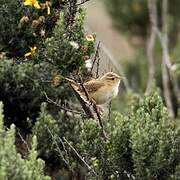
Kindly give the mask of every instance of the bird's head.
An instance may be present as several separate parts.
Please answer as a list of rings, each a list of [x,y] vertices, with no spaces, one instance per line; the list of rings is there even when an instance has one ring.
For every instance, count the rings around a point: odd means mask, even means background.
[[[120,82],[123,78],[124,77],[120,76],[113,72],[109,72],[105,74],[104,74],[100,79],[105,82],[111,85],[116,85],[120,83]]]

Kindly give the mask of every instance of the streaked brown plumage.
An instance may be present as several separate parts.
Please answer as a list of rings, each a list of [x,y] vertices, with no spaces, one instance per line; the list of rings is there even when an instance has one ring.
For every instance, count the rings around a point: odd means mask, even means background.
[[[95,101],[97,105],[105,104],[106,102],[110,101],[113,97],[117,96],[120,82],[122,78],[122,77],[112,72],[108,72],[101,77],[100,78],[91,80],[83,84],[87,92],[88,92],[89,98]],[[83,89],[79,84],[74,84],[73,82],[72,86],[82,97],[82,98],[86,99],[85,93]]]

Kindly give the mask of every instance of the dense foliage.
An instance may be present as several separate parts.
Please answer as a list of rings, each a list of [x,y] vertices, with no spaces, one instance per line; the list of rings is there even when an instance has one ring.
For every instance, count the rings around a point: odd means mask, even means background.
[[[38,180],[50,180],[50,177],[44,175],[44,163],[41,159],[37,159],[38,154],[37,153],[36,149],[37,143],[36,138],[34,135],[31,149],[29,152],[27,159],[23,159],[19,153],[17,152],[15,144],[15,135],[16,137],[15,126],[12,124],[10,128],[7,131],[3,125],[2,103],[0,103],[0,179],[4,180],[8,179],[17,180],[33,180],[31,179]]]
[[[123,103],[122,101],[124,113],[112,111],[112,116],[108,121],[106,116],[103,116],[104,128],[107,134],[107,140],[102,135],[102,130],[95,119],[88,119],[77,102],[72,90],[64,77],[75,78],[81,73],[83,79],[87,79],[87,69],[85,61],[90,59],[94,54],[95,35],[86,35],[84,27],[85,11],[78,4],[78,0],[54,0],[50,1],[40,0],[30,0],[20,1],[0,0],[1,4],[0,11],[0,99],[4,105],[4,113],[2,113],[2,103],[0,107],[0,179],[4,180],[15,179],[28,179],[40,180],[51,179],[44,174],[50,175],[54,179],[140,179],[174,179],[178,177],[180,166],[180,153],[179,149],[180,143],[179,137],[180,133],[179,125],[172,122],[159,94],[155,91],[149,96],[142,97],[126,94]],[[131,80],[131,86],[140,93],[145,87],[145,80],[144,71],[147,71],[146,63],[142,62],[144,55],[137,58],[139,68],[143,66],[143,71],[140,69],[134,70],[134,64],[125,67]],[[137,1],[133,8],[127,3],[131,1],[127,1],[125,8],[137,11],[143,11],[137,17],[123,12],[122,17],[127,14],[128,28],[132,21],[138,22],[137,28],[145,23],[141,16],[147,17],[144,1]],[[174,51],[174,56],[178,57],[178,51]],[[133,81],[140,81],[135,86]],[[116,109],[122,112],[121,108]]]
[[[53,80],[56,75],[56,70],[53,66],[46,63],[41,63],[37,64],[29,63],[14,64],[12,60],[4,59],[0,61],[0,81],[1,85],[0,90],[0,98],[4,103],[5,119],[9,121],[5,121],[6,124],[15,123],[18,127],[22,127],[23,129],[27,129],[31,128],[34,123],[35,119],[38,115],[40,108],[41,103],[45,101],[46,99],[43,92],[46,92],[50,97],[54,99],[67,97],[68,93],[68,85],[60,86],[57,89],[53,83]]]
[[[92,168],[96,170],[100,179],[152,179],[156,178],[159,179],[169,179],[176,176],[176,170],[179,166],[180,162],[180,141],[179,137],[180,133],[180,128],[171,122],[171,120],[168,115],[167,110],[164,106],[161,98],[156,91],[150,96],[146,97],[143,99],[134,96],[130,110],[129,109],[125,116],[117,112],[114,117],[107,127],[107,131],[109,131],[109,140],[105,142],[96,126],[95,122],[90,121],[85,123],[81,133],[82,143],[82,150],[88,161],[92,164]],[[89,175],[89,179],[94,179],[91,173]]]

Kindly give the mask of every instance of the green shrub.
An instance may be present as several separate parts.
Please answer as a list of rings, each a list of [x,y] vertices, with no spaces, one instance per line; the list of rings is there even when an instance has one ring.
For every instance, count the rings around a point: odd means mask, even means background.
[[[178,166],[180,162],[179,149],[180,142],[178,137],[180,132],[180,129],[174,125],[168,115],[167,110],[164,106],[162,101],[158,93],[154,93],[154,94],[150,96],[145,98],[140,104],[139,108],[130,116],[131,123],[130,130],[131,128],[132,155],[137,179],[148,179],[156,177],[159,179],[166,179],[170,177],[175,171],[176,166]]]
[[[33,134],[37,136],[38,145],[37,147],[39,155],[45,159],[49,159],[51,157],[56,157],[58,161],[59,158],[57,158],[58,156],[57,150],[57,146],[54,141],[55,139],[57,142],[57,138],[56,138],[59,132],[58,124],[57,123],[55,119],[49,114],[48,113],[46,109],[46,105],[44,104],[42,104],[40,114],[34,127],[33,128]],[[54,136],[54,140],[53,138]]]
[[[43,103],[41,107],[41,110],[34,127],[33,128],[33,135],[37,136],[38,147],[37,145],[39,156],[42,158],[54,169],[53,167],[59,167],[62,171],[64,167],[66,169],[70,168],[67,166],[70,166],[77,161],[76,158],[71,151],[71,149],[69,152],[69,147],[64,147],[63,142],[62,144],[64,136],[69,142],[71,142],[74,147],[78,146],[79,140],[80,142],[79,135],[81,127],[82,119],[80,116],[69,114],[65,112],[60,110],[57,114],[52,116],[48,110],[47,105],[48,104]],[[68,151],[68,156],[67,154],[66,150],[67,151]],[[67,162],[64,161],[66,160]],[[68,162],[69,164],[66,163]]]
[[[6,131],[3,126],[2,103],[1,102],[0,107],[0,179],[3,180],[9,179],[16,180],[50,180],[50,177],[44,175],[43,169],[44,167],[44,163],[41,159],[37,159],[36,142],[36,138],[34,135],[33,140],[32,147],[27,158],[28,159],[23,159],[19,153],[17,152],[15,144],[15,126],[11,125],[10,129]]]
[[[43,92],[46,92],[49,97],[53,99],[63,99],[69,97],[69,87],[67,83],[62,82],[60,86],[55,87],[52,81],[57,73],[55,67],[47,63],[41,63],[37,64],[29,63],[14,64],[12,60],[0,60],[0,85],[1,83],[0,92],[0,100],[3,101],[5,114],[6,124],[14,123],[19,127],[23,128],[24,130],[32,127],[39,112],[41,103],[47,100]],[[53,111],[52,107],[51,110],[52,113],[57,111],[56,107]]]
[[[58,21],[53,33],[53,37],[46,40],[45,56],[45,60],[53,64],[58,68],[59,73],[63,75],[67,75],[77,69],[84,64],[83,57],[83,49],[81,48],[84,44],[85,41],[83,23],[84,25],[84,13],[82,9],[77,13],[76,17],[75,15],[75,20],[72,26],[67,25],[68,22],[65,21],[66,15],[67,14],[61,13],[60,14],[60,18]],[[74,46],[71,44],[73,43],[77,44]]]
[[[154,92],[153,94],[142,99],[136,100],[134,106],[132,103],[131,109],[124,115],[117,113],[115,119],[113,118],[106,129],[109,133],[109,139],[105,142],[99,133],[99,131],[95,125],[91,125],[92,121],[85,124],[81,133],[82,145],[82,150],[88,161],[96,171],[98,174],[100,179],[148,179],[156,178],[159,179],[168,179],[174,176],[176,176],[178,167],[180,163],[180,152],[179,148],[180,144],[179,136],[180,132],[180,127],[174,124],[168,115],[167,110],[164,106],[161,98],[157,92]],[[89,174],[89,179],[93,179],[92,173]]]
[[[46,2],[43,0],[39,2],[41,9],[37,9],[32,6],[24,6],[24,0],[18,0],[14,1],[8,0],[1,0],[0,15],[0,20],[1,24],[0,29],[0,51],[6,52],[9,57],[14,57],[23,58],[26,53],[30,51],[30,47],[39,46],[43,44],[45,38],[51,36],[54,27],[57,19],[57,11],[60,7],[63,8],[62,3],[57,0],[53,0],[50,6],[51,13],[47,15],[47,9],[42,9],[42,4]],[[37,26],[33,25],[33,22],[39,22]],[[42,30],[46,34],[42,35]],[[39,17],[41,17],[41,23],[39,18]]]

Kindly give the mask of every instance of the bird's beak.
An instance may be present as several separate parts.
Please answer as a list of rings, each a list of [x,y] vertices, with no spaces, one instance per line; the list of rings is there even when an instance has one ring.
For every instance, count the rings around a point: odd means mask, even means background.
[[[117,75],[117,79],[121,80],[125,79],[125,77]]]

